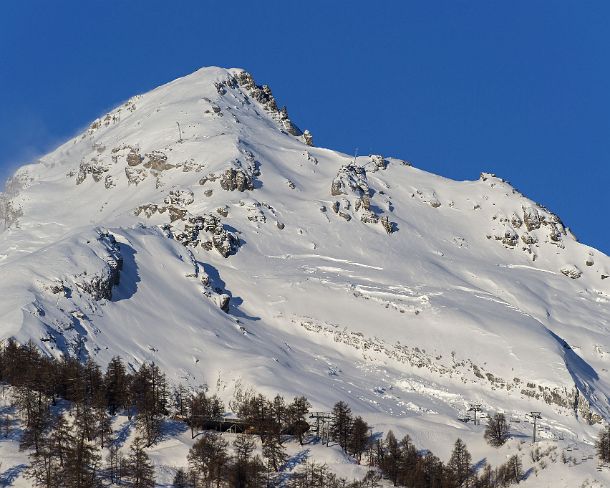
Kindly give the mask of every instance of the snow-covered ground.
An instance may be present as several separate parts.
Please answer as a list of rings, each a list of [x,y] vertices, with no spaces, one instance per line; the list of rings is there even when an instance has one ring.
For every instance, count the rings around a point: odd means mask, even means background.
[[[34,164],[23,167],[9,183],[0,214],[0,338],[34,339],[49,354],[67,353],[105,363],[117,353],[134,366],[155,360],[174,382],[206,386],[228,402],[237,388],[254,388],[270,396],[305,394],[317,409],[328,410],[337,400],[345,400],[380,431],[408,432],[418,445],[446,459],[457,436],[465,440],[475,459],[499,464],[520,447],[527,459],[531,426],[524,415],[533,410],[542,412],[541,448],[579,446],[580,452],[590,452],[600,424],[588,425],[610,414],[608,371],[610,360],[610,257],[577,241],[555,215],[525,197],[500,178],[484,173],[478,181],[453,181],[413,168],[406,162],[374,155],[356,157],[306,145],[307,137],[278,109],[269,91],[256,86],[241,69],[205,68],[133,99],[97,120],[84,132]],[[610,475],[578,457],[574,466],[557,461],[530,473],[525,486],[576,486],[590,478],[610,486]],[[481,427],[458,421],[471,403],[481,403],[486,413],[505,412],[513,419],[514,440],[498,451],[484,444]],[[179,435],[153,448],[155,463],[173,465],[185,457],[189,439]],[[5,478],[25,459],[9,441],[0,440]],[[310,445],[312,456],[326,459],[328,449]],[[604,209],[592,209],[604,226]],[[220,309],[229,296],[228,314]]]

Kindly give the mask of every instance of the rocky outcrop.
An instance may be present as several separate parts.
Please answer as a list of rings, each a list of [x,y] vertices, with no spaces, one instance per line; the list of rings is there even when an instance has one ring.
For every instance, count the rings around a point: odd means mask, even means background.
[[[242,71],[235,75],[235,79],[240,86],[255,100],[265,107],[265,109],[271,112],[279,112],[277,104],[269,86],[264,84],[260,86],[256,84],[254,79],[251,74],[245,71]]]
[[[286,108],[278,109],[277,103],[269,86],[264,84],[260,86],[256,84],[251,74],[245,71],[241,71],[235,75],[234,81],[251,97],[263,106],[265,110],[271,114],[278,122],[283,130],[292,135],[297,137],[304,134],[290,119]],[[229,85],[232,83],[228,81]]]
[[[173,238],[185,246],[190,247],[200,246],[207,251],[216,250],[225,258],[236,253],[240,245],[240,240],[235,234],[225,228],[220,217],[211,213],[197,216],[189,215],[187,209],[171,203],[165,206],[152,203],[138,207],[133,211],[137,215],[149,218],[156,214],[167,214],[170,220],[170,224],[164,224],[163,229],[166,236]]]
[[[188,248],[187,251],[194,268],[194,272],[186,275],[187,278],[198,278],[203,288],[203,295],[211,301],[223,311],[229,314],[231,295],[218,285],[220,283],[214,283],[214,280],[206,273],[204,269],[196,259],[192,252]],[[172,239],[171,232],[165,236]]]
[[[341,167],[338,172],[331,185],[331,195],[334,196],[355,194],[359,198],[365,195],[370,196],[370,191],[364,167],[359,166],[354,163],[350,163]]]
[[[581,277],[582,276],[582,272],[579,268],[574,265],[565,265],[567,266],[563,266],[560,270],[562,274],[572,279],[577,279]]]
[[[132,184],[137,185],[146,179],[148,175],[147,171],[141,168],[125,167],[125,174],[130,185]]]
[[[120,283],[120,273],[123,266],[123,261],[119,247],[113,235],[103,231],[99,231],[98,240],[102,243],[107,253],[104,259],[104,264],[99,271],[93,274],[84,273],[76,277],[74,281],[77,287],[81,292],[86,293],[91,296],[93,300],[99,301],[104,299],[109,300],[112,298],[112,288]]]
[[[387,168],[388,162],[382,155],[370,155],[370,162],[367,166],[367,172],[374,172],[380,170],[384,170]]]
[[[516,233],[514,229],[513,229],[509,227],[505,229],[504,235],[501,240],[504,245],[511,247],[513,247],[517,245],[519,238],[518,234]]]
[[[439,200],[435,191],[430,189],[420,190],[418,189],[411,197],[417,197],[423,202],[429,205],[434,208],[440,208],[441,204],[440,200]]]
[[[389,220],[388,216],[383,216],[380,221],[383,227],[387,234],[390,234],[394,232],[394,228],[393,224]]]
[[[528,231],[533,231],[531,230],[539,229],[541,225],[541,221],[540,216],[536,208],[529,206],[527,207],[523,207],[523,221]]]
[[[17,206],[11,201],[7,195],[0,194],[0,229],[6,229],[10,227],[17,222],[19,218],[23,216],[23,212],[21,208]]]
[[[232,191],[236,190],[242,192],[246,190],[252,190],[254,189],[251,176],[250,176],[242,169],[229,168],[220,176],[220,187],[227,191]]]
[[[218,295],[217,296],[217,302],[220,309],[227,313],[229,312],[230,300],[231,297],[227,294],[220,294]]]
[[[194,201],[194,194],[191,190],[187,189],[186,190],[180,189],[175,189],[170,191],[167,197],[165,197],[164,202],[169,205],[184,206],[191,205]]]
[[[567,232],[559,218],[555,215],[538,206],[528,205],[523,205],[520,211],[515,211],[509,216],[497,213],[492,219],[500,224],[493,232],[496,240],[501,241],[504,246],[511,249],[519,247],[526,252],[535,260],[539,254],[534,250],[542,242],[553,244],[561,248],[565,247],[562,241]],[[491,186],[497,185],[501,183],[510,188],[503,180],[487,175],[483,181],[491,181]],[[492,238],[490,233],[487,238]]]
[[[146,154],[147,161],[142,165],[146,168],[159,172],[164,171],[171,169],[175,167],[175,165],[168,163],[168,158],[166,154],[160,151],[154,151]]]
[[[95,182],[99,182],[103,177],[104,173],[108,172],[110,168],[96,157],[94,157],[87,161],[84,160],[80,163],[76,179],[76,184],[79,185],[84,182],[87,177],[87,175],[91,175]]]
[[[112,176],[107,174],[104,180],[104,185],[106,189],[110,189],[116,186],[116,184]]]
[[[218,252],[225,258],[236,253],[240,245],[239,238],[231,232],[225,229],[220,218],[212,214],[208,214],[201,216],[196,216],[188,218],[188,222],[184,227],[183,233],[175,233],[175,238],[184,245],[191,246],[201,245],[204,249],[209,250],[215,249]]]
[[[478,384],[491,384],[492,389],[503,389],[507,391],[519,391],[523,397],[533,398],[548,404],[572,410],[576,416],[580,416],[590,425],[601,422],[602,418],[599,414],[592,411],[590,403],[576,386],[555,386],[541,385],[531,380],[526,380],[518,378],[508,381],[487,371],[484,365],[478,364],[469,359],[457,361],[452,357],[452,364],[446,363],[441,356],[433,356],[417,347],[412,347],[397,342],[391,345],[376,337],[368,337],[360,332],[351,331],[346,328],[341,329],[326,323],[320,323],[311,319],[293,319],[292,322],[300,326],[310,333],[325,336],[329,340],[346,345],[361,352],[362,358],[366,361],[378,362],[380,356],[405,364],[415,369],[424,369],[441,377],[452,377],[456,376],[465,384],[469,383]]]
[[[208,181],[216,181],[218,178],[220,187],[226,191],[238,191],[242,192],[248,190],[254,190],[256,177],[260,175],[259,164],[255,157],[250,151],[241,149],[243,157],[234,159],[230,164],[230,167],[225,170],[220,176],[211,173],[200,180],[200,184],[204,184]]]
[[[310,131],[306,129],[303,133],[303,141],[306,145],[310,146],[314,146],[313,137],[313,136]]]
[[[129,166],[136,166],[142,163],[143,159],[143,157],[141,156],[136,148],[131,148],[129,152],[126,157],[126,161]]]
[[[23,217],[23,211],[19,204],[15,203],[15,197],[32,181],[26,172],[20,172],[6,179],[4,186],[4,191],[0,193],[0,230],[6,229],[17,223],[19,218]]]
[[[357,216],[362,222],[370,224],[376,224],[380,222],[388,234],[393,232],[395,226],[390,222],[388,217],[384,220],[380,220],[382,217],[380,209],[374,210],[371,204],[371,200],[372,192],[368,182],[366,169],[353,162],[341,167],[331,184],[331,196],[341,196],[341,198],[335,201],[331,206],[334,212],[347,221],[351,220],[353,216]],[[380,156],[373,156],[372,158],[374,171],[385,167],[385,160]]]

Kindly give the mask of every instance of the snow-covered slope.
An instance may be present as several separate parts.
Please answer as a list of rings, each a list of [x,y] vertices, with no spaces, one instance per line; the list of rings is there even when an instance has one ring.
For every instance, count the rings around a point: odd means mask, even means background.
[[[481,403],[488,412],[503,410],[520,419],[531,410],[542,410],[547,437],[591,442],[598,429],[592,424],[610,415],[608,368],[610,361],[610,257],[577,241],[560,219],[493,175],[483,174],[478,181],[455,182],[411,167],[407,162],[377,155],[354,157],[313,146],[310,133],[302,133],[276,104],[269,88],[257,86],[250,75],[239,69],[206,68],[135,98],[92,123],[85,132],[15,174],[0,202],[0,338],[32,339],[49,353],[88,356],[103,364],[117,353],[134,365],[154,359],[174,381],[202,384],[229,400],[237,388],[253,387],[265,393],[306,394],[318,408],[327,408],[341,398],[381,426],[402,426],[422,445],[443,454],[456,436],[480,438],[478,428],[456,421],[471,401]],[[515,423],[526,434],[530,427]]]

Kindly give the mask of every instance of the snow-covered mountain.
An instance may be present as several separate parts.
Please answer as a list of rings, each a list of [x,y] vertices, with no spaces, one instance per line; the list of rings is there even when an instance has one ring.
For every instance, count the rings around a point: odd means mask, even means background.
[[[249,73],[239,69],[205,68],[130,100],[92,123],[86,131],[37,161],[16,171],[0,201],[0,339],[34,340],[47,353],[91,357],[103,365],[116,354],[135,366],[152,359],[176,382],[207,386],[229,400],[237,389],[253,387],[267,394],[305,394],[318,407],[325,410],[342,398],[380,427],[408,430],[418,445],[445,455],[458,435],[484,453],[480,428],[457,421],[471,402],[481,403],[487,412],[504,411],[520,422],[513,427],[527,435],[526,412],[542,411],[543,438],[590,444],[599,429],[595,424],[610,417],[610,334],[610,257],[577,241],[557,216],[521,194],[504,180],[484,172],[478,181],[454,181],[413,168],[408,162],[378,155],[355,157],[314,146],[311,134],[301,131],[277,105],[268,86],[257,86]]]

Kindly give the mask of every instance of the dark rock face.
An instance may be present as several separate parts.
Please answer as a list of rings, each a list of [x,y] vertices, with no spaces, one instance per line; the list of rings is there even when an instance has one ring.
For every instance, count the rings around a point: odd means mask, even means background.
[[[524,244],[528,245],[532,245],[536,243],[537,241],[536,237],[532,235],[527,233],[523,233],[521,236],[521,240],[522,240]]]
[[[250,96],[262,105],[268,110],[272,112],[279,112],[277,105],[270,88],[268,85],[264,85],[260,86],[256,84],[251,74],[243,71],[238,73],[235,78],[238,84],[248,92]]]
[[[381,223],[383,227],[387,234],[390,234],[394,232],[394,227],[390,221],[389,220],[388,216],[384,216],[382,217],[381,218]]]
[[[75,281],[76,285],[81,291],[90,295],[94,300],[99,301],[104,299],[108,300],[112,299],[112,288],[120,283],[120,273],[123,266],[123,261],[118,244],[113,236],[107,232],[100,231],[98,239],[104,246],[107,252],[104,264],[99,272],[91,276],[85,274],[79,275]]]
[[[130,152],[127,154],[126,159],[128,165],[131,166],[136,166],[142,163],[143,159],[141,155],[139,153],[137,149],[133,148],[131,148]]]
[[[229,311],[230,301],[230,296],[227,294],[222,294],[218,296],[218,304],[221,310],[222,310],[226,313],[230,312]]]
[[[272,114],[286,132],[294,136],[300,136],[304,134],[290,119],[286,107],[278,109],[277,103],[269,86],[265,85],[260,86],[256,84],[251,74],[241,70],[234,78],[235,82],[246,91],[246,93],[263,106],[265,110]]]
[[[497,241],[501,241],[504,246],[510,249],[519,248],[529,254],[533,261],[539,257],[536,248],[540,248],[540,243],[550,243],[560,248],[564,248],[563,237],[567,234],[567,230],[559,218],[540,205],[532,204],[523,204],[520,210],[513,211],[509,216],[497,214],[492,218],[501,224],[500,228],[495,230],[494,236]],[[492,186],[504,181],[490,175],[485,175],[482,181],[490,181]],[[491,238],[490,233],[487,238]],[[513,193],[517,192],[513,189]]]
[[[224,258],[236,253],[240,245],[239,238],[225,229],[220,218],[212,214],[192,217],[188,219],[188,223],[181,234],[176,234],[176,239],[185,245],[191,245],[196,246],[200,243],[203,248],[209,250],[216,249]],[[208,234],[209,239],[204,241],[201,235],[202,231]]]
[[[189,190],[171,190],[164,201],[166,205],[160,205],[152,203],[138,207],[133,211],[135,215],[151,218],[154,214],[167,214],[171,223],[163,225],[165,235],[175,239],[185,246],[195,247],[200,245],[207,250],[215,249],[225,258],[236,253],[240,245],[240,240],[235,234],[225,229],[220,216],[211,213],[203,215],[190,215],[186,207],[194,202],[194,193]],[[223,214],[227,210],[221,208],[219,214]]]
[[[220,184],[223,189],[228,191],[232,191],[236,190],[242,192],[246,190],[253,190],[254,188],[252,178],[244,172],[244,170],[240,169],[228,168],[220,178]]]

